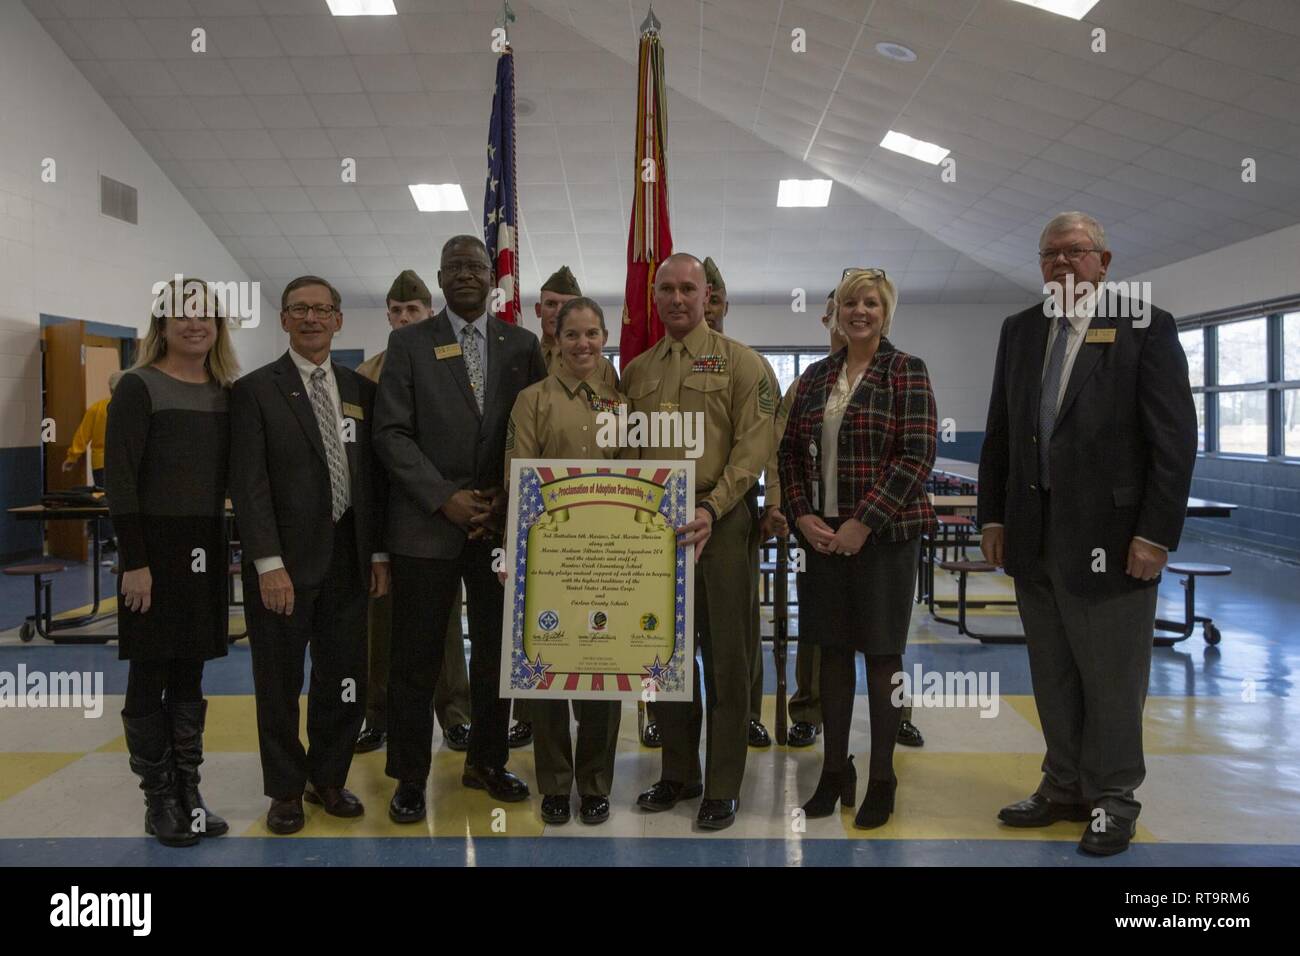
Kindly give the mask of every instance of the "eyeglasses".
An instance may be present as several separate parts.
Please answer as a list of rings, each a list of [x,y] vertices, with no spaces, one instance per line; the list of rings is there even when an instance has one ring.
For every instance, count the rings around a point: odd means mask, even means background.
[[[478,259],[462,259],[460,260],[446,260],[441,264],[440,271],[445,272],[450,276],[454,276],[460,273],[467,273],[478,274],[490,272],[490,264]]]
[[[850,275],[865,275],[871,278],[882,279],[887,278],[885,270],[876,268],[849,267],[844,269],[842,273],[841,280],[847,279]]]
[[[1074,246],[1065,249],[1053,250],[1040,250],[1039,256],[1041,261],[1046,262],[1053,261],[1059,256],[1064,255],[1068,261],[1077,262],[1090,253],[1105,251],[1100,249]]]
[[[285,311],[295,319],[304,319],[313,311],[322,319],[330,319],[341,311],[331,304],[321,305],[295,304],[287,307]]]

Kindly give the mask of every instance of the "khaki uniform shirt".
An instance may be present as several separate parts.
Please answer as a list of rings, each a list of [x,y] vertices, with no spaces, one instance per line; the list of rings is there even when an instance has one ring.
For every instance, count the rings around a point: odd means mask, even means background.
[[[561,350],[557,340],[543,337],[541,344],[544,358],[548,374],[555,374],[557,370],[563,367]],[[602,354],[598,360],[594,377],[616,391],[619,387],[619,379],[612,363]]]
[[[357,366],[356,372],[363,377],[377,384],[381,375],[386,354],[386,349],[365,360]]]
[[[508,480],[513,460],[530,458],[611,459],[619,457],[620,450],[617,446],[601,447],[596,440],[598,431],[597,414],[604,410],[616,414],[618,405],[624,401],[621,395],[603,382],[597,368],[586,382],[593,394],[589,398],[581,388],[583,383],[561,366],[561,370],[530,386],[519,393],[511,413],[505,444],[505,466]]]
[[[668,411],[704,414],[704,437],[701,457],[695,460],[696,507],[707,506],[718,519],[739,503],[772,457],[776,396],[760,357],[749,348],[710,329],[703,321],[681,340],[681,357],[675,365],[672,355],[674,340],[667,335],[625,368],[622,387],[632,411],[650,413]],[[685,448],[636,448],[640,459],[684,460]]]

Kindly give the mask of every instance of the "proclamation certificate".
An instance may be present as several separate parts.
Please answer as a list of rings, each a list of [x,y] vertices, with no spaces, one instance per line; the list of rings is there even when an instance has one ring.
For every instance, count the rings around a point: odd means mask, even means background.
[[[512,467],[506,543],[505,605],[500,690],[502,697],[540,699],[632,699],[690,701],[693,687],[693,548],[678,547],[675,530],[694,517],[694,465],[693,461],[515,460]]]

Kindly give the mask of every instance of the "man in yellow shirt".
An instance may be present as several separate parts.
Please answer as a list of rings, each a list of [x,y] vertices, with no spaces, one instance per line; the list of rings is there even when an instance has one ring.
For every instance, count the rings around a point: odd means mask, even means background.
[[[75,432],[61,471],[70,472],[77,468],[89,447],[91,454],[92,479],[95,486],[101,489],[105,488],[105,443],[108,409],[113,391],[123,375],[122,370],[111,373],[108,380],[110,396],[94,403],[87,409],[79,426]],[[110,551],[115,549],[111,519],[98,519],[103,550]]]

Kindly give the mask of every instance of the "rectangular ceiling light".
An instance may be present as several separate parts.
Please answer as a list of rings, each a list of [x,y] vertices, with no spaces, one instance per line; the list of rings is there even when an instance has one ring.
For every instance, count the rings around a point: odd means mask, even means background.
[[[447,184],[413,184],[408,187],[419,210],[423,212],[468,211],[467,203],[460,185],[455,183]]]
[[[950,153],[949,149],[890,130],[881,141],[880,145],[895,152],[932,164],[938,164]]]
[[[393,0],[327,0],[330,11],[335,16],[372,16],[397,15]]]
[[[1076,20],[1081,20],[1096,4],[1099,0],[1014,0],[1014,1]]]
[[[827,207],[833,181],[822,179],[806,180],[780,179],[777,202],[778,207]]]

